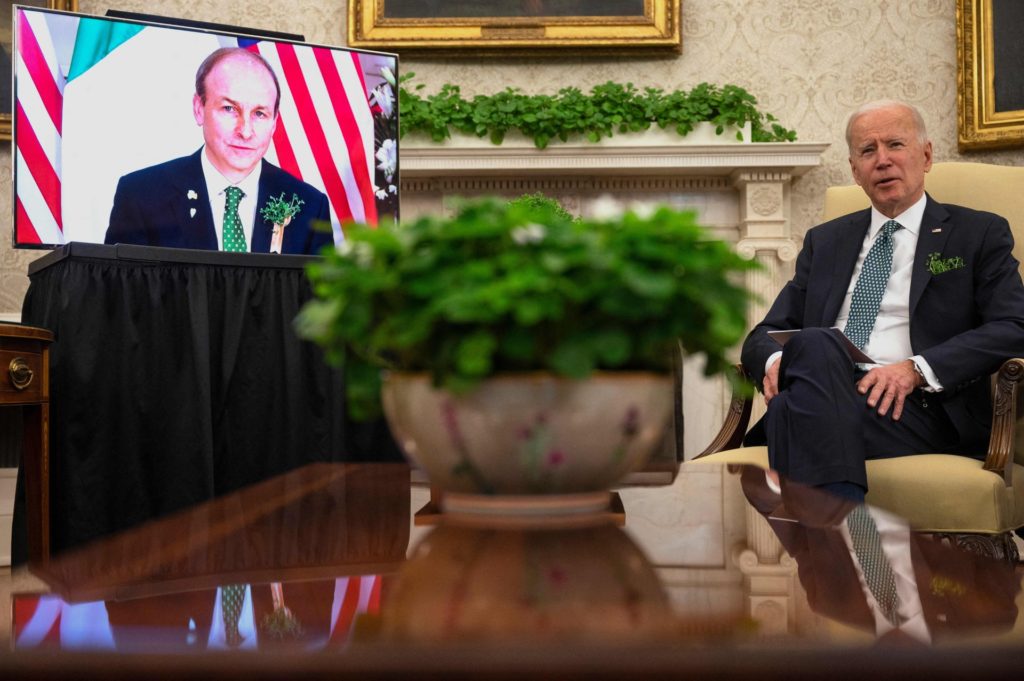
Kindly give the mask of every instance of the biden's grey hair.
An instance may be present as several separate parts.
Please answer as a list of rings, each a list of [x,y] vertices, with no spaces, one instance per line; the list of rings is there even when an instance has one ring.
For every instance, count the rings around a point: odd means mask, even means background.
[[[898,107],[903,108],[910,112],[915,125],[918,140],[922,145],[928,141],[926,126],[922,115],[917,107],[902,101],[889,99],[880,99],[863,104],[854,111],[848,119],[845,133],[847,145],[851,148],[852,138],[852,126],[859,117],[876,110]]]

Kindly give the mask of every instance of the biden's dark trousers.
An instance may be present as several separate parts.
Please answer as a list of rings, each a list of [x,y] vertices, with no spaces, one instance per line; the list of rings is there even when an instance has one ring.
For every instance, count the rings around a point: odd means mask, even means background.
[[[840,331],[821,328],[808,328],[795,335],[784,345],[779,374],[779,393],[769,402],[764,423],[771,466],[789,481],[818,486],[849,483],[868,489],[864,461],[920,453],[942,453],[954,451],[959,438],[937,399],[917,389],[906,399],[901,417],[898,421],[892,419],[892,407],[884,417],[867,404],[868,395],[859,393],[855,384],[866,373],[858,369],[848,354]]]

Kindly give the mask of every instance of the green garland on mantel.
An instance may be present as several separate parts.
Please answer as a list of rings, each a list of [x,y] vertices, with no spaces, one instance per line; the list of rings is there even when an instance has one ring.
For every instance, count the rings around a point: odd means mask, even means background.
[[[587,94],[574,87],[563,88],[554,95],[528,95],[512,87],[493,95],[476,95],[469,101],[462,96],[458,85],[446,84],[435,94],[424,96],[418,93],[424,87],[421,83],[411,90],[404,86],[415,73],[409,73],[401,79],[399,95],[401,136],[414,132],[424,134],[436,142],[443,142],[453,131],[489,138],[493,144],[500,145],[509,130],[518,130],[542,150],[553,140],[567,141],[580,136],[592,142],[621,133],[645,131],[653,125],[687,135],[698,122],[710,121],[719,135],[729,126],[740,127],[750,121],[752,142],[791,142],[796,140],[796,132],[781,126],[773,115],[758,110],[756,98],[742,87],[729,84],[721,86],[702,83],[688,91],[676,90],[667,93],[656,87],[638,88],[631,83],[608,82],[596,86]],[[742,133],[736,132],[736,137],[742,141]]]

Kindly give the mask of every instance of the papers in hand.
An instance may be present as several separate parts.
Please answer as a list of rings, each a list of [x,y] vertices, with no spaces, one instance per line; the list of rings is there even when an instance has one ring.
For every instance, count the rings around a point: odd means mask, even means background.
[[[841,331],[838,327],[830,327],[835,330],[840,331],[839,335],[843,340],[848,353],[855,363],[862,364],[875,364],[877,363],[851,342]],[[767,334],[777,342],[781,346],[785,344],[788,340],[801,331],[801,329],[795,329],[791,330],[782,330],[768,331]]]

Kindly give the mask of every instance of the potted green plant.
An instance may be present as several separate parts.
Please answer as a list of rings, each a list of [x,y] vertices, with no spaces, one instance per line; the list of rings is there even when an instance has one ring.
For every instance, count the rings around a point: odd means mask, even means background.
[[[446,84],[435,94],[421,95],[422,84],[410,86],[411,73],[402,77],[399,92],[402,137],[412,133],[423,135],[438,144],[451,138],[453,132],[488,139],[492,144],[501,145],[510,131],[520,133],[541,150],[553,142],[585,141],[595,143],[618,134],[635,133],[651,130],[668,130],[683,138],[703,124],[710,124],[720,137],[728,130],[740,140],[759,142],[790,142],[796,140],[796,132],[781,125],[772,114],[760,111],[755,96],[740,86],[701,83],[688,90],[665,91],[655,87],[638,88],[631,83],[608,82],[594,86],[587,94],[570,85],[553,94],[527,94],[513,87],[494,94],[478,94],[467,100],[458,85]]]
[[[551,200],[533,196],[510,202],[488,199],[464,203],[451,217],[425,217],[401,226],[349,229],[343,248],[308,267],[315,297],[296,320],[301,334],[323,345],[329,358],[344,365],[350,404],[358,417],[377,410],[384,368],[384,407],[390,426],[406,453],[426,469],[434,483],[455,491],[485,493],[581,492],[608,487],[661,443],[673,404],[670,367],[678,351],[703,354],[708,375],[728,367],[727,350],[744,335],[749,294],[741,284],[743,272],[756,266],[701,229],[693,213],[660,208],[647,215],[628,213],[612,220],[574,219]]]

